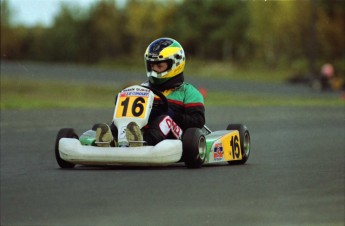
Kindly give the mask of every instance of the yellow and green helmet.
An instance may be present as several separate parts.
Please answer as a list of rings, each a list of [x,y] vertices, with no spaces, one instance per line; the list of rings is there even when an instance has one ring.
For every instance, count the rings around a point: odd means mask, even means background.
[[[176,40],[169,38],[159,38],[151,43],[147,48],[144,55],[145,62],[147,75],[151,83],[156,84],[161,84],[180,74],[184,71],[185,63],[185,54],[183,49],[181,45]],[[161,62],[168,62],[168,69],[160,73],[152,70],[150,64],[154,63],[158,63]]]

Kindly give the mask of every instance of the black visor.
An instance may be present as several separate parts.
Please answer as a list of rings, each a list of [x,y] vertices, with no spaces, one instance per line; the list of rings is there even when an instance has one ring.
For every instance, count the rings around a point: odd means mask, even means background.
[[[168,65],[167,69],[163,72],[170,70],[171,69],[173,64],[173,60],[169,59],[168,60],[158,61],[150,61],[148,60],[146,61],[147,71],[152,71],[151,65],[155,65],[157,64],[166,62]]]

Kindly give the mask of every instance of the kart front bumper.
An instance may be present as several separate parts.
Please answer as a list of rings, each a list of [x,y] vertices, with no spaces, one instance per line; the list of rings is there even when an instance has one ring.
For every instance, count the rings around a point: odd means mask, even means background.
[[[105,147],[87,146],[81,145],[80,140],[69,138],[62,138],[59,142],[59,152],[62,159],[70,163],[86,165],[167,165],[178,162],[181,158],[182,154],[182,142],[179,140],[164,140],[154,146],[130,147]]]

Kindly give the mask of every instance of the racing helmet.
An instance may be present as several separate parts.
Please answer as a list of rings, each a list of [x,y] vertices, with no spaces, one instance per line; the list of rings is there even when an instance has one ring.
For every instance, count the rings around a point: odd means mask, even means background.
[[[176,40],[169,38],[159,38],[151,43],[147,48],[144,55],[145,62],[146,68],[147,76],[150,82],[157,85],[164,83],[169,80],[182,73],[184,69],[185,65],[185,55],[184,51],[182,47]],[[151,64],[158,63],[161,62],[167,62],[168,66],[166,70],[162,72],[157,72],[151,69]]]

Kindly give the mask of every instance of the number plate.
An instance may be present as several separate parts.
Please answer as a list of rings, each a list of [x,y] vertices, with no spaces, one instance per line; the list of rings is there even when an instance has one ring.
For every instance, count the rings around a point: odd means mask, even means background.
[[[240,143],[238,130],[222,138],[221,142],[224,144],[224,159],[227,161],[236,160],[240,160],[242,159],[241,148]]]
[[[115,114],[116,119],[117,118],[127,117],[136,118],[145,118],[146,116],[149,93],[148,91],[138,91],[132,90],[134,91],[124,91],[120,93],[117,102],[117,106]]]

